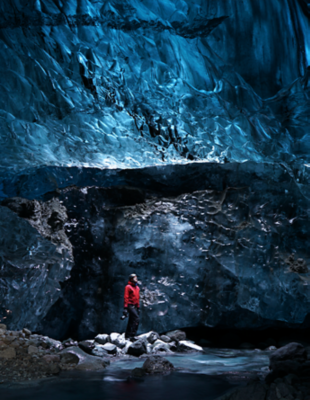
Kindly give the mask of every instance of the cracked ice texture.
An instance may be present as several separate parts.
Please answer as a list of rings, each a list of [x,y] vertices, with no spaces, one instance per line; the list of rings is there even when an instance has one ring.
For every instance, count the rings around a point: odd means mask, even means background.
[[[241,1],[127,0],[95,1],[83,0],[39,0],[26,2],[13,0],[1,3],[0,68],[0,140],[2,153],[1,176],[11,176],[22,171],[31,176],[33,168],[59,166],[138,168],[146,166],[190,162],[194,160],[212,162],[234,161],[277,162],[295,163],[299,169],[308,159],[309,111],[309,87],[307,79],[309,23],[304,1]],[[270,100],[264,100],[258,95],[267,96],[274,95],[282,86],[287,88]],[[63,171],[59,169],[54,181],[56,187]]]

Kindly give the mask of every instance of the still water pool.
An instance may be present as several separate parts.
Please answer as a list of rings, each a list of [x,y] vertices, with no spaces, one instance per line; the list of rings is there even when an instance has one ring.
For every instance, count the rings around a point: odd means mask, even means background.
[[[144,359],[125,359],[113,361],[109,367],[102,373],[87,372],[81,373],[63,373],[59,377],[37,383],[8,386],[1,388],[1,399],[6,400],[146,400],[203,400],[215,399],[231,389],[237,384],[242,384],[242,377],[249,374],[263,373],[267,369],[270,353],[258,351],[241,351],[222,349],[207,349],[205,354],[179,355],[174,355],[166,358],[174,364],[176,371],[166,376],[155,376],[142,379],[128,379],[131,369],[143,366]]]

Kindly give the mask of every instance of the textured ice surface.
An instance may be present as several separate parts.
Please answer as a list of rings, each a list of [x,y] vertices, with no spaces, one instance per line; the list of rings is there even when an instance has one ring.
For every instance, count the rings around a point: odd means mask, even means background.
[[[248,160],[297,162],[297,169],[308,160],[309,123],[308,118],[309,88],[306,70],[308,63],[309,20],[306,15],[303,1],[259,1],[145,0],[78,1],[38,0],[25,3],[15,0],[10,2],[1,2],[0,69],[0,139],[2,155],[0,178],[20,171],[32,175],[34,167],[53,166],[107,167],[134,168],[149,165],[189,162],[195,160],[222,162],[226,159],[241,162]],[[294,84],[270,100],[264,101],[252,88],[265,97],[275,94],[277,90],[290,85],[295,80]],[[61,175],[64,170],[59,169],[55,181],[62,179]]]
[[[72,265],[72,257],[68,250],[59,248],[47,239],[42,237],[35,228],[6,207],[0,206],[0,310],[2,322],[10,321],[10,325],[15,328],[29,327],[34,330],[40,326],[40,322],[52,305],[58,298],[60,294],[60,282],[68,279]]]

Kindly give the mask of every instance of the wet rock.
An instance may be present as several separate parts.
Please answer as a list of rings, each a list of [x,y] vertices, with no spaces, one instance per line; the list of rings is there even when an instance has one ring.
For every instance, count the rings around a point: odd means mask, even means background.
[[[199,346],[188,341],[182,340],[178,342],[177,349],[178,352],[186,353],[197,352],[203,352],[203,348]]]
[[[300,373],[307,365],[307,351],[301,344],[297,343],[291,343],[275,351],[270,357],[270,368],[271,372],[266,376],[266,382],[273,382],[276,378],[282,377],[291,373]]]
[[[148,341],[147,343],[146,339],[140,339],[129,345],[127,352],[130,356],[131,355],[138,357],[146,353],[147,353],[147,347]]]
[[[0,358],[7,359],[11,359],[16,357],[16,352],[15,348],[9,347],[1,351],[0,352]]]
[[[115,344],[109,343],[105,343],[107,344],[102,345],[102,349],[103,349],[109,354],[116,354],[117,350],[117,346]]]
[[[160,338],[160,340],[166,343],[168,343],[172,341],[172,340],[169,336],[165,335],[161,335]]]
[[[92,350],[96,347],[95,346],[94,340],[86,340],[78,343],[79,347],[84,351],[89,354],[91,354]]]
[[[171,348],[168,343],[166,343],[160,340],[156,340],[152,346],[152,353],[165,352],[171,352]]]
[[[107,334],[99,334],[95,337],[95,341],[100,344],[104,345],[105,343],[109,342],[110,338],[109,340],[109,335]]]
[[[173,365],[173,364],[164,358],[159,356],[152,356],[147,358],[143,365],[143,368],[147,374],[162,374],[173,371],[175,369]]]
[[[286,361],[294,361],[300,363],[304,363],[307,359],[307,352],[305,348],[301,344],[297,343],[291,343],[275,351],[270,357],[270,369],[274,370],[282,367]]]
[[[186,333],[182,331],[178,330],[174,330],[174,331],[169,332],[165,335],[169,337],[173,341],[179,342],[177,341],[184,341],[186,338]]]
[[[104,345],[102,345],[95,343],[95,345],[93,349],[91,351],[91,355],[99,357],[103,357],[108,355],[108,351],[103,348]]]
[[[138,336],[139,339],[145,339],[151,344],[153,344],[158,338],[159,340],[159,335],[158,333],[154,331],[151,331],[144,334]]]
[[[69,353],[74,354],[79,358],[79,362],[76,367],[77,370],[86,370],[95,371],[102,370],[107,366],[109,362],[108,361],[101,358],[89,355],[81,350],[79,347],[71,347],[66,349],[65,349],[61,352],[61,356],[62,355]]]
[[[80,359],[79,359],[78,355],[71,352],[70,352],[63,354],[61,357],[61,362],[67,364],[78,364]]]

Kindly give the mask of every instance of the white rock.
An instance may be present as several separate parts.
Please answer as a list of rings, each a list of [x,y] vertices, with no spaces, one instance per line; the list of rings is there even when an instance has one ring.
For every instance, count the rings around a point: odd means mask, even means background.
[[[104,345],[105,343],[109,342],[110,338],[109,340],[109,335],[107,334],[99,334],[95,337],[95,341],[100,344]]]
[[[171,352],[169,344],[164,342],[160,340],[157,340],[152,346],[152,353],[163,352]]]
[[[149,344],[147,346],[147,354],[151,354],[152,352],[152,346],[153,345]]]
[[[190,342],[190,341],[183,340],[178,343],[178,348],[176,349],[180,352],[191,352],[195,351],[199,352],[203,352],[203,348],[197,345]]]
[[[98,357],[103,357],[108,355],[108,352],[102,347],[105,346],[97,343],[95,343],[95,348],[92,349],[91,352],[92,355]]]
[[[132,343],[131,341],[127,340],[126,343],[125,347],[121,350],[126,354],[127,354],[128,350],[128,349]]]
[[[105,343],[107,344],[102,345],[102,348],[109,354],[116,354],[117,350],[117,348],[115,344],[109,343]]]
[[[110,335],[110,339],[111,343],[115,344],[118,347],[122,349],[123,348],[126,346],[127,340],[125,338],[125,334],[111,333]]]
[[[159,339],[159,335],[158,333],[154,331],[151,331],[144,334],[139,335],[138,338],[141,339],[146,339],[149,343],[153,344],[155,341]]]

